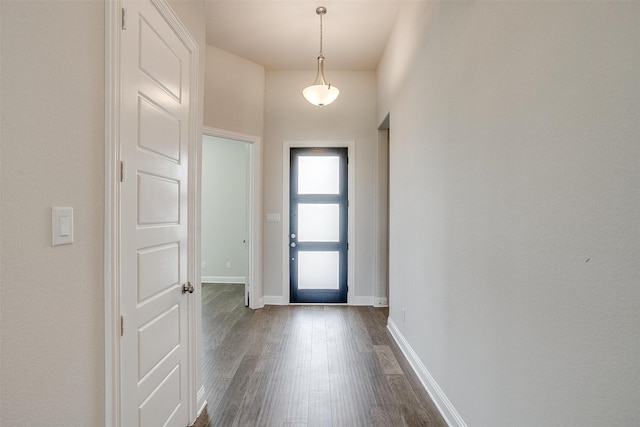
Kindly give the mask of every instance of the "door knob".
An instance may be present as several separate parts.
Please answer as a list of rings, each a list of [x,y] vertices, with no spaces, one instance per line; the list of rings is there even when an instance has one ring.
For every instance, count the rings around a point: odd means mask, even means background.
[[[194,286],[189,282],[185,283],[187,284],[183,284],[182,289],[182,293],[184,294],[188,292],[188,293],[192,294],[194,291]]]

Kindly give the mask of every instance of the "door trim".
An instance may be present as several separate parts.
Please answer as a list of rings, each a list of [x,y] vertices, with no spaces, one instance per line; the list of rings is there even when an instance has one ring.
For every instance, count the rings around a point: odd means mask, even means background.
[[[262,274],[262,184],[261,178],[262,174],[261,168],[262,162],[262,142],[260,137],[211,127],[204,126],[203,135],[222,138],[247,143],[249,150],[249,163],[248,167],[249,179],[248,198],[247,203],[249,207],[248,211],[249,237],[248,248],[249,256],[247,277],[249,281],[250,303],[249,307],[255,309],[263,307],[264,303],[263,291],[261,278]],[[198,165],[198,182],[201,182],[201,169]],[[199,139],[199,153],[202,148],[202,138]]]
[[[348,238],[349,248],[348,253],[347,304],[354,304],[353,294],[357,287],[355,276],[355,212],[356,207],[355,188],[355,141],[288,141],[284,140],[283,145],[283,153],[282,168],[283,178],[282,197],[283,201],[282,214],[282,273],[283,281],[282,286],[283,292],[282,304],[286,305],[290,303],[289,234],[290,223],[289,216],[290,202],[289,198],[290,184],[290,149],[297,147],[307,148],[312,147],[346,147],[348,151]]]
[[[119,243],[120,182],[119,177],[121,79],[120,74],[121,31],[123,0],[106,0],[105,5],[105,179],[104,242],[105,355],[105,427],[121,426],[120,340]],[[200,375],[200,310],[201,302],[198,256],[199,213],[196,208],[199,191],[197,166],[200,162],[196,142],[200,134],[198,127],[198,110],[199,88],[198,83],[200,54],[198,44],[181,22],[166,0],[149,0],[176,33],[191,53],[190,118],[188,149],[189,162],[188,167],[189,184],[188,193],[188,255],[187,270],[188,280],[196,286],[195,299],[189,299],[188,331],[189,347],[189,380],[188,413],[190,421],[194,421],[202,407],[197,405],[197,397],[202,394]]]

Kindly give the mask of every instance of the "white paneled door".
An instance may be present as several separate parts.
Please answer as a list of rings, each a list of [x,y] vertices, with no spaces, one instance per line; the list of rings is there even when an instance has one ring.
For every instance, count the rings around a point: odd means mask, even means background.
[[[154,1],[123,1],[123,27],[121,33],[121,64],[120,154],[122,163],[120,195],[120,302],[123,328],[120,349],[120,425],[146,427],[173,426],[183,427],[189,425],[189,310],[190,286],[188,282],[188,146],[190,123],[190,101],[191,52]]]

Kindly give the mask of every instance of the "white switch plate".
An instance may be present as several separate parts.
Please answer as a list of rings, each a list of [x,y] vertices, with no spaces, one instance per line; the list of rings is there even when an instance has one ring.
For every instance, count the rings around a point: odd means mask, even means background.
[[[64,245],[73,243],[73,208],[69,207],[52,207],[52,246]]]
[[[267,222],[276,222],[276,223],[281,221],[281,218],[279,213],[271,213],[267,214]]]

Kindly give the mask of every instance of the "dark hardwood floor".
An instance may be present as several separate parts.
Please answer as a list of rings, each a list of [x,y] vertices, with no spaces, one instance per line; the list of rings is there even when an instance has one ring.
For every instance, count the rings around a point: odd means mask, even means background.
[[[338,306],[269,306],[255,311],[243,306],[243,285],[203,285],[202,306],[203,356],[203,382],[206,390],[207,410],[194,426],[216,426],[447,426],[386,328],[387,310],[382,308]]]

